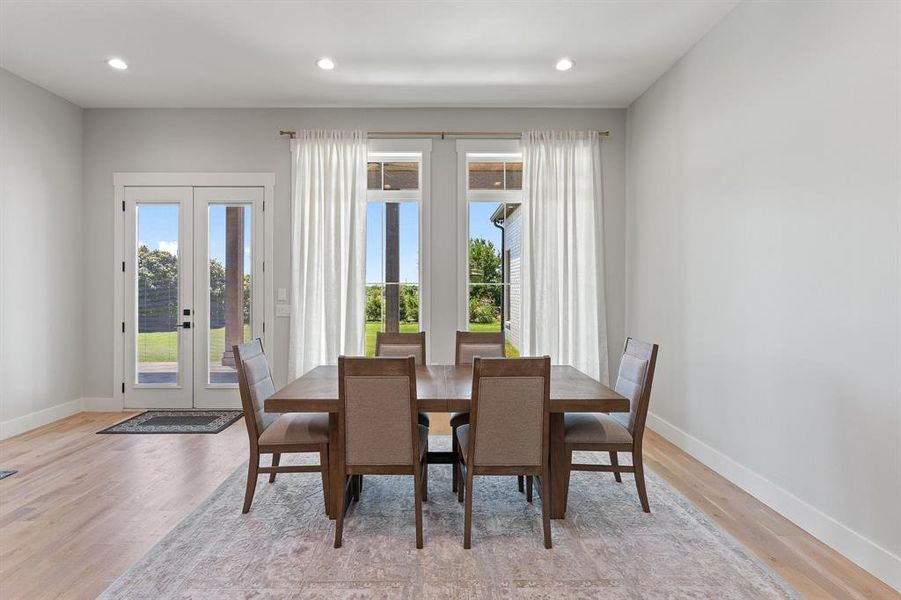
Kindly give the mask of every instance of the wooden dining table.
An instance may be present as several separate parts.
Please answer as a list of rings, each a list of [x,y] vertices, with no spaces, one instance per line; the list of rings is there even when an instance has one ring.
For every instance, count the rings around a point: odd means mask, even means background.
[[[549,482],[540,482],[539,492],[543,502],[549,503],[551,519],[564,519],[566,507],[566,460],[564,444],[564,414],[571,412],[629,412],[630,401],[586,374],[570,366],[552,366],[550,392],[550,439]],[[338,393],[338,366],[319,366],[290,382],[265,401],[265,412],[274,413],[329,412],[330,440],[338,439],[338,425],[341,408]],[[418,411],[432,413],[465,412],[469,410],[472,384],[472,365],[429,365],[416,368]],[[347,493],[347,481],[341,476],[345,466],[339,462],[344,456],[333,442],[329,446],[330,518],[336,518],[338,498]],[[429,452],[429,464],[448,464],[452,462],[450,452]]]

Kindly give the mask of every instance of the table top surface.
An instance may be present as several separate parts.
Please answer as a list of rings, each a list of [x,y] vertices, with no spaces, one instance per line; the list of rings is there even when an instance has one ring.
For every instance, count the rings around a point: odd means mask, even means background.
[[[570,366],[552,366],[550,391],[551,403],[551,412],[628,412],[630,407],[629,400],[582,372]],[[337,366],[319,366],[289,383],[265,401],[266,412],[339,412]],[[467,411],[471,395],[472,381],[472,365],[429,365],[417,368],[417,392],[419,409],[428,412],[442,412]]]

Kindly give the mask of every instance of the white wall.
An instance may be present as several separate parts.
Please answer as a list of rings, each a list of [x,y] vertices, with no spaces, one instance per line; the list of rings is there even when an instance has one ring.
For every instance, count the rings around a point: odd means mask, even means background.
[[[627,332],[661,344],[650,425],[888,583],[901,588],[901,318],[901,215],[899,87],[899,4],[891,2],[751,2],[740,5],[629,108],[627,125]]]
[[[625,109],[284,109],[90,109],[85,111],[85,256],[88,267],[85,272],[85,397],[111,397],[113,388],[112,324],[113,173],[121,171],[206,171],[275,172],[276,176],[275,287],[289,287],[290,211],[290,155],[288,140],[277,135],[280,128],[359,128],[369,130],[464,130],[515,131],[526,129],[610,129],[611,137],[604,141],[605,203],[608,327],[610,348],[621,348],[624,334],[625,194]],[[452,361],[457,312],[456,272],[457,216],[455,140],[434,140],[432,155],[431,226],[432,312],[432,361]],[[274,376],[280,382],[286,373],[288,320],[277,317],[275,325]]]
[[[82,146],[82,109],[4,70],[0,69],[0,440],[81,410],[83,334],[82,318],[83,288]]]

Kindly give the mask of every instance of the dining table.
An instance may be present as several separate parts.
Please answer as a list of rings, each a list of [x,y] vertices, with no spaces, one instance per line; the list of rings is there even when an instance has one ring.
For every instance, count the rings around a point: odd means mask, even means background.
[[[553,365],[551,369],[550,396],[550,435],[549,482],[536,482],[542,501],[548,503],[552,520],[565,518],[567,490],[568,486],[564,438],[564,417],[566,413],[579,412],[609,413],[630,411],[630,401],[590,376],[570,366]],[[282,387],[265,401],[264,410],[269,413],[296,413],[321,412],[329,414],[329,440],[337,440],[341,407],[338,392],[338,366],[327,365],[316,367]],[[416,368],[417,405],[419,412],[434,413],[469,412],[472,388],[472,365],[425,365]],[[348,493],[347,481],[344,476],[343,454],[335,443],[329,443],[329,518],[336,518],[339,497]],[[429,451],[429,464],[451,464],[453,453]]]

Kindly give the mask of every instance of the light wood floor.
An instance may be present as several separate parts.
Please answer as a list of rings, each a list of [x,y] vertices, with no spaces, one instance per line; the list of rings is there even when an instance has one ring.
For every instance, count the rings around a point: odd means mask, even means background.
[[[247,436],[241,420],[219,435],[95,435],[97,431],[131,415],[120,413],[82,413],[0,443],[0,469],[19,469],[20,473],[0,482],[0,598],[93,598],[157,542],[247,459]],[[650,431],[645,441],[646,463],[808,598],[901,598],[899,594]],[[439,432],[441,416],[433,415],[433,431]]]

